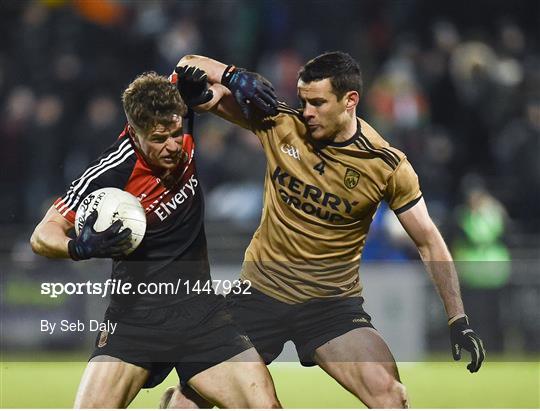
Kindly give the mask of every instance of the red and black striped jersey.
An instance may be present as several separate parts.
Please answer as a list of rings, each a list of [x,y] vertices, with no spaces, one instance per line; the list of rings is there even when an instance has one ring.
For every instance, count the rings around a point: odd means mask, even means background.
[[[67,192],[54,203],[57,210],[69,221],[74,223],[76,211],[83,199],[90,193],[100,188],[109,187],[116,187],[131,193],[139,199],[145,210],[147,219],[147,227],[144,239],[137,249],[123,260],[113,260],[112,278],[132,283],[134,289],[138,283],[174,283],[199,280],[206,281],[210,279],[205,232],[203,223],[204,215],[204,204],[202,191],[196,172],[194,157],[195,146],[191,131],[183,137],[183,159],[178,168],[178,181],[170,188],[165,187],[160,179],[145,161],[135,146],[126,128],[120,135],[117,141],[92,162],[78,178],[72,182]],[[148,295],[112,296],[111,305],[131,306],[138,309],[172,304],[189,297],[185,292],[185,287],[176,287],[175,292],[168,295]]]

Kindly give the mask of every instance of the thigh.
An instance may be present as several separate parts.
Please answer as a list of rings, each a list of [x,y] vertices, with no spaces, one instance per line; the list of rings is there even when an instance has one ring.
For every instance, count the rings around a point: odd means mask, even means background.
[[[291,306],[276,300],[253,288],[246,291],[251,294],[239,294],[237,295],[232,293],[227,296],[227,308],[231,313],[234,321],[244,330],[254,346],[262,357],[266,364],[271,363],[281,352],[286,341],[292,338],[288,329],[291,309]]]
[[[145,383],[145,388],[150,388],[161,383],[174,367],[174,356],[170,352],[178,352],[178,334],[182,331],[171,307],[142,310],[108,309],[104,320],[114,324],[114,332],[100,331],[97,336],[93,353],[91,354],[92,362],[101,362],[100,358],[111,358],[148,370],[150,374]]]
[[[148,377],[149,371],[144,368],[131,364],[109,356],[96,356],[88,363],[81,380],[75,400],[74,408],[124,408],[128,406],[140,390]]]
[[[375,329],[366,327],[352,330],[327,342],[315,350],[314,360],[322,369],[339,382],[342,386],[355,395],[367,405],[373,404],[372,401],[380,392],[384,392],[396,382],[399,382],[399,375],[395,361],[386,343]]]
[[[373,328],[370,316],[363,310],[363,299],[359,297],[347,297],[349,298],[326,299],[319,299],[296,305],[291,320],[294,331],[292,339],[296,347],[302,366],[313,366],[315,350],[322,345],[355,329],[364,328]]]
[[[254,346],[244,332],[233,320],[231,314],[227,309],[224,296],[209,297],[209,304],[213,306],[210,312],[189,330],[185,330],[183,337],[185,341],[178,351],[172,351],[169,359],[176,358],[175,367],[180,378],[181,385],[185,386],[191,378],[200,373],[221,363],[226,362]]]
[[[250,348],[230,359],[205,370],[199,373],[188,380],[188,385],[207,400],[221,408],[275,408],[279,406],[271,376],[265,364],[254,348]]]

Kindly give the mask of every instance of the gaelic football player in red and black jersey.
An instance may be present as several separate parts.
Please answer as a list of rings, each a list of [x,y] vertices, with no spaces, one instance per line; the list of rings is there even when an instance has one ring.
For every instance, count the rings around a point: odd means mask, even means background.
[[[196,173],[192,132],[184,123],[187,109],[174,83],[165,77],[152,73],[145,73],[134,80],[123,93],[122,100],[128,123],[118,139],[72,183],[67,192],[55,202],[35,229],[31,239],[32,249],[45,257],[80,260],[95,258],[113,258],[112,278],[131,283],[136,291],[140,283],[175,283],[179,280],[209,282],[210,276],[203,219],[204,215],[202,191]],[[223,297],[210,292],[190,292],[189,288],[179,287],[176,294],[148,295],[141,293],[122,295],[113,294],[104,319],[117,324],[114,334],[101,332],[96,340],[96,346],[82,378],[75,402],[75,408],[114,408],[127,407],[141,388],[157,386],[174,367],[182,382],[193,388],[211,403],[223,407],[246,408],[273,408],[279,406],[270,374],[249,340],[231,319],[225,308]],[[97,217],[96,212],[88,217],[77,238],[67,236],[73,227],[76,210],[88,193],[104,187],[116,187],[135,195],[145,208],[147,223],[146,234],[140,246],[128,256],[122,255],[129,245],[129,229],[122,230],[118,221],[102,233],[92,229]]]

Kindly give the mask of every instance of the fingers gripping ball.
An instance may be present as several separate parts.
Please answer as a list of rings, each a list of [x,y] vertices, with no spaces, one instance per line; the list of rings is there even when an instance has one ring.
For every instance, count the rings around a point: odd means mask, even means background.
[[[131,245],[124,253],[126,255],[134,251],[140,244],[144,237],[146,229],[146,217],[144,209],[138,199],[128,192],[115,188],[110,187],[96,190],[88,195],[82,202],[77,211],[75,219],[75,231],[78,236],[87,218],[92,212],[97,211],[98,215],[93,227],[95,231],[100,232],[107,230],[114,222],[119,220],[123,223],[120,232],[127,228],[131,229],[130,241]]]

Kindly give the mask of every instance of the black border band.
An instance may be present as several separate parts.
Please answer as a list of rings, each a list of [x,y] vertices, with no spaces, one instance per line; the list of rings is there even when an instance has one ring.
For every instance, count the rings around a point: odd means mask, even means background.
[[[405,205],[395,210],[393,210],[396,215],[400,214],[408,210],[418,203],[422,198],[424,196],[420,195],[419,197],[411,201]]]

